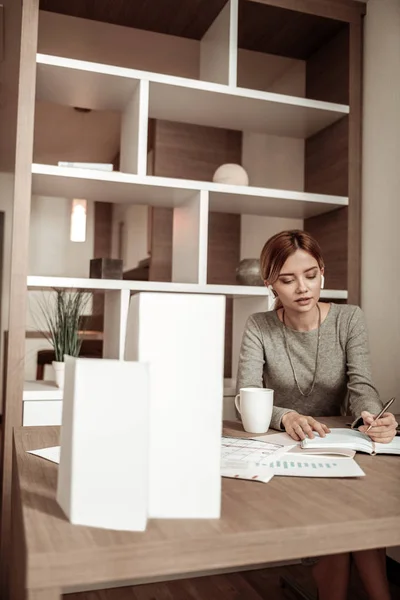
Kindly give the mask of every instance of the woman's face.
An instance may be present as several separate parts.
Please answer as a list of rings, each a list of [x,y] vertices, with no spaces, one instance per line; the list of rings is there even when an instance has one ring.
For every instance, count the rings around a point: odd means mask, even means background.
[[[298,249],[285,262],[276,281],[271,283],[273,288],[277,293],[284,308],[301,312],[307,312],[316,306],[320,296],[321,286],[321,277],[324,269],[320,269],[316,260],[312,255],[305,251]]]

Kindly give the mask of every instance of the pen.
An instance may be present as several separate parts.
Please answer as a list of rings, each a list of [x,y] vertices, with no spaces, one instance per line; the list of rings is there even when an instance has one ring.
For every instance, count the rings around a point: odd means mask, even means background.
[[[392,397],[386,404],[375,418],[374,418],[373,422],[375,422],[377,420],[385,413],[395,400],[395,397]],[[372,422],[367,429],[366,432],[367,434],[370,429],[371,429],[372,425]]]

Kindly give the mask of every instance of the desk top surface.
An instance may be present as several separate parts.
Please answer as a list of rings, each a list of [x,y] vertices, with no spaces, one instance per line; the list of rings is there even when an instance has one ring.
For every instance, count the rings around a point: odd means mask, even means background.
[[[264,563],[366,548],[400,545],[400,458],[395,456],[373,456],[357,454],[357,460],[367,476],[359,479],[315,479],[275,477],[267,484],[224,478],[222,482],[222,517],[217,520],[150,520],[146,531],[138,533],[121,532],[71,525],[56,502],[57,465],[25,452],[29,450],[58,445],[59,427],[25,427],[15,430],[15,443],[17,468],[16,479],[19,485],[28,560],[28,580],[30,586],[38,587],[53,584],[62,586],[154,578],[177,574],[188,574],[208,570]],[[224,432],[231,435],[245,435],[240,423],[226,422]],[[341,426],[345,421],[340,418],[324,419],[330,425]]]

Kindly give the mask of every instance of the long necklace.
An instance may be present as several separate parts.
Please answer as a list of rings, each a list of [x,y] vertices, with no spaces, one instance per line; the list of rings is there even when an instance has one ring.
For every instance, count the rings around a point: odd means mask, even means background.
[[[317,303],[318,314],[319,312],[318,325],[317,348],[316,353],[315,366],[313,379],[310,390],[307,392],[303,392],[299,385],[298,380],[291,356],[288,342],[286,332],[285,317],[285,313],[284,308],[282,314],[282,321],[283,327],[282,327],[285,346],[286,350],[292,370],[295,382],[299,391],[302,396],[307,397],[311,395],[314,389],[315,385],[318,366],[319,349],[320,339],[321,315],[321,311],[319,306]]]

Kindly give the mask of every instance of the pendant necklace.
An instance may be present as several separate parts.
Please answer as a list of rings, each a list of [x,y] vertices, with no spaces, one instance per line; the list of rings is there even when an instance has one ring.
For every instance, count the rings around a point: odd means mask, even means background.
[[[303,392],[299,385],[298,380],[295,369],[293,363],[287,338],[285,320],[285,313],[284,308],[282,314],[282,326],[285,347],[289,360],[292,370],[295,382],[299,392],[302,396],[307,397],[311,395],[315,387],[318,364],[319,352],[320,338],[321,316],[321,311],[319,306],[317,303],[318,314],[319,312],[318,323],[317,346],[315,364],[314,374],[312,383],[310,388],[308,392]]]

